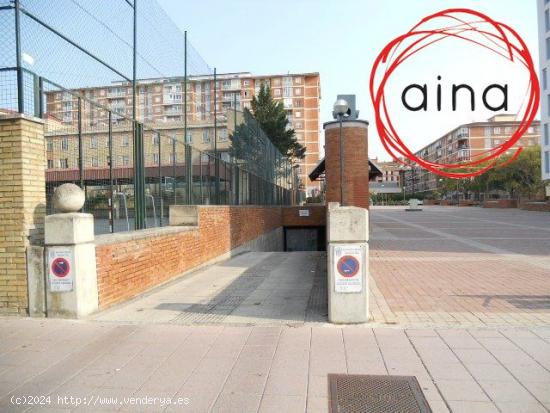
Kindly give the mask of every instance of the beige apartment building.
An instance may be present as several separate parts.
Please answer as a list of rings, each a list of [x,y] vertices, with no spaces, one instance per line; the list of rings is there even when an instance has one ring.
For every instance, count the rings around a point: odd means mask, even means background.
[[[483,122],[473,122],[459,126],[418,151],[416,155],[426,160],[441,163],[456,164],[477,159],[485,152],[501,144],[511,136],[520,124],[515,115],[500,114],[494,116]],[[405,193],[430,192],[438,188],[440,176],[419,167],[413,167],[405,171],[404,176]],[[510,149],[510,153],[519,147],[528,147],[540,145],[540,121],[533,122],[521,139]]]
[[[320,139],[319,115],[320,105],[320,78],[318,73],[302,73],[281,75],[255,76],[247,72],[218,74],[215,88],[213,76],[189,76],[187,83],[187,136],[184,136],[184,77],[139,80],[137,87],[138,102],[136,108],[137,118],[147,125],[160,131],[163,135],[175,138],[207,153],[214,152],[214,110],[217,118],[217,149],[222,159],[229,160],[230,134],[234,131],[235,118],[241,122],[239,112],[250,107],[253,98],[263,84],[269,85],[274,99],[283,103],[291,128],[295,129],[297,140],[307,148],[305,159],[297,162],[296,168],[302,188],[309,195],[319,192],[319,182],[309,182],[307,175],[319,161]],[[78,166],[78,143],[76,139],[78,120],[78,94],[113,110],[113,163],[115,167],[131,165],[132,153],[131,125],[126,119],[116,113],[132,118],[132,88],[130,83],[119,83],[108,86],[78,89],[76,94],[57,92],[46,93],[46,108],[49,127],[47,149],[48,169],[71,169]],[[108,164],[107,112],[99,107],[82,100],[82,112],[81,119],[85,165],[86,168],[105,168]],[[173,158],[171,148],[158,150],[159,138],[151,134],[145,137],[146,167],[158,164],[160,156],[163,164]],[[183,145],[177,145],[176,157],[183,156]]]

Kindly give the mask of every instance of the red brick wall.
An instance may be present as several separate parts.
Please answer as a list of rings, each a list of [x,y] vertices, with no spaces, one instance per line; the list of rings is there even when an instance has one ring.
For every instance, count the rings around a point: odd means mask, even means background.
[[[520,208],[524,210],[535,211],[546,212],[550,212],[550,202],[526,202],[521,204]]]
[[[155,234],[143,238],[130,240],[112,244],[100,244],[96,246],[99,299],[100,308],[104,309],[112,305],[129,299],[184,272],[217,257],[282,225],[281,207],[261,207],[199,206],[199,226],[185,231],[162,234],[162,229]]]
[[[515,200],[503,199],[499,200],[486,201],[483,203],[483,207],[486,208],[517,208],[517,201]]]
[[[367,143],[368,134],[367,125],[359,122],[349,121],[344,123],[342,130],[344,161],[344,200],[346,205],[369,208],[369,175]],[[338,122],[325,124],[325,163],[326,197],[327,202],[340,202],[341,195],[340,186],[340,153],[339,136],[340,132]]]
[[[326,213],[327,207],[324,205],[316,205],[314,206],[306,206],[284,207],[282,209],[283,226],[288,227],[295,226],[293,227],[310,226],[326,226]],[[300,216],[300,210],[308,210],[310,216]]]

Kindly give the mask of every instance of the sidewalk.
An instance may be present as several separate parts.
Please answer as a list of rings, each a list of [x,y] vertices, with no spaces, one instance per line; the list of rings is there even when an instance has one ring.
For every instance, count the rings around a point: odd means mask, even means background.
[[[328,412],[327,373],[352,373],[416,375],[434,413],[449,412],[550,412],[550,327],[525,329],[418,329],[316,326],[290,327],[286,326],[270,327],[191,326],[151,324],[143,325],[7,318],[0,321],[0,412],[40,411],[51,412],[155,411],[208,412]],[[41,407],[14,405],[12,396],[42,396],[51,395],[51,403]],[[128,398],[136,397],[143,403],[150,396],[148,405],[137,406]],[[165,406],[166,398],[183,403],[177,406]],[[92,404],[75,407],[75,402]]]

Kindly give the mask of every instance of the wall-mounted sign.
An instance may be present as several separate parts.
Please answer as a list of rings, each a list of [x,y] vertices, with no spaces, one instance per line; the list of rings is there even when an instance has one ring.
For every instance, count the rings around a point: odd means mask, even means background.
[[[339,245],[334,247],[334,257],[333,257],[335,280],[335,291],[342,293],[357,293],[362,291],[363,287],[363,250],[359,245],[349,244],[347,245]]]
[[[308,209],[300,209],[299,212],[299,216],[302,217],[309,217],[310,215],[310,210]]]
[[[49,286],[51,292],[68,292],[73,290],[73,278],[74,256],[72,249],[65,247],[53,247],[48,249]]]

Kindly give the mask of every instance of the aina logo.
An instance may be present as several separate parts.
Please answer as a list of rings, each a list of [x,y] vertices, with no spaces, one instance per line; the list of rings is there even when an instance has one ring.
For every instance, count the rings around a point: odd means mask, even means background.
[[[512,148],[529,128],[539,109],[540,94],[538,79],[532,58],[525,43],[516,31],[506,24],[494,21],[486,15],[470,9],[448,9],[424,18],[408,32],[394,39],[386,45],[376,58],[371,73],[369,86],[375,113],[375,121],[379,136],[387,152],[396,160],[405,159],[434,173],[452,178],[465,178],[479,175],[494,167],[498,158]],[[466,162],[449,164],[434,162],[415,155],[405,144],[399,135],[390,115],[385,90],[389,80],[398,67],[413,56],[419,60],[422,51],[447,39],[457,39],[471,47],[482,48],[483,52],[496,54],[500,58],[521,66],[528,76],[528,84],[519,125],[513,133],[502,143],[479,153]],[[434,117],[444,106],[455,112],[460,105],[474,112],[477,98],[485,109],[492,111],[508,110],[508,84],[494,82],[477,92],[469,85],[465,83],[454,84],[448,89],[442,90],[441,84],[437,84],[435,91],[430,90],[427,84],[413,83],[402,89],[399,99],[404,109],[413,114],[435,109]],[[409,95],[414,92],[421,96],[420,103],[412,102]],[[497,69],[480,65],[475,69],[481,72]],[[521,148],[516,148],[509,161],[513,160],[521,153]],[[497,97],[497,101],[490,104],[488,96],[491,92]],[[433,78],[439,82],[442,78],[442,73],[434,73]],[[425,62],[427,69],[431,67],[430,62]]]

